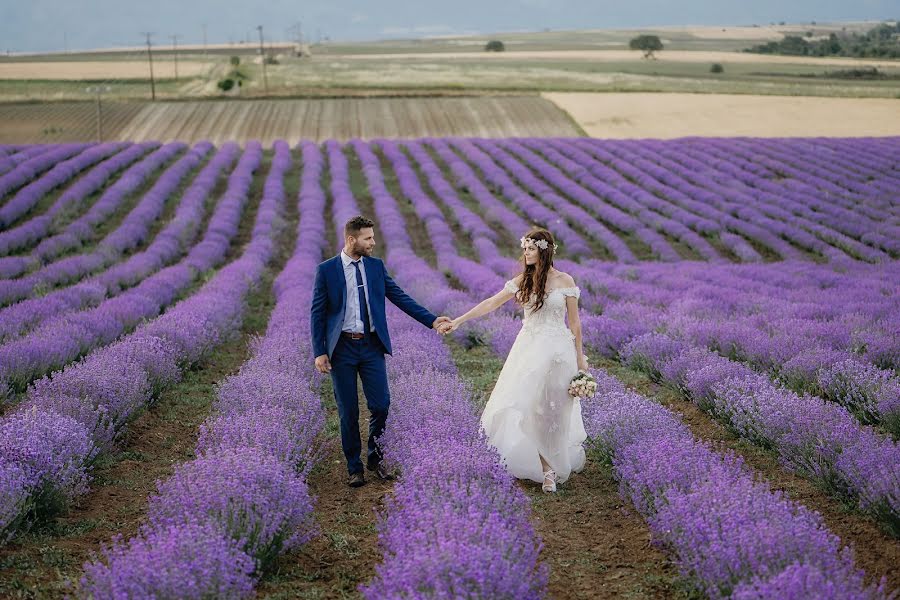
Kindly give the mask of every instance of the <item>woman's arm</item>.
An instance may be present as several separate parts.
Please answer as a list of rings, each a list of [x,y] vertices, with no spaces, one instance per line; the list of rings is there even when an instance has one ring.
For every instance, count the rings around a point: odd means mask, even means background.
[[[587,371],[589,366],[583,352],[582,331],[578,309],[578,299],[573,296],[566,296],[567,313],[569,326],[575,337],[574,343],[576,348],[577,364],[579,369]]]
[[[452,320],[447,333],[453,331],[466,321],[484,316],[497,309],[510,299],[515,297],[515,293],[508,291],[505,289],[492,296],[482,301],[464,314]]]

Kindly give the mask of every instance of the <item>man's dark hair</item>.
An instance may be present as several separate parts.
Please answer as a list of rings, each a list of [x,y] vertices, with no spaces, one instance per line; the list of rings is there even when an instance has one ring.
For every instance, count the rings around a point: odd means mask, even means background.
[[[375,223],[370,219],[361,215],[358,215],[347,221],[344,227],[344,237],[351,236],[357,237],[361,229],[365,228],[374,227]]]

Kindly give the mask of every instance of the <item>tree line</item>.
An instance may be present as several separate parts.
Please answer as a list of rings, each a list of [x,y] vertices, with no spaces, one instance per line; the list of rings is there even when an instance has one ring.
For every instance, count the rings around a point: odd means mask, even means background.
[[[831,33],[827,39],[810,40],[798,35],[789,35],[780,40],[754,46],[744,50],[744,52],[801,56],[841,56],[863,58],[900,58],[900,21],[893,23],[883,23],[864,33]],[[808,32],[807,37],[812,37],[812,32]]]

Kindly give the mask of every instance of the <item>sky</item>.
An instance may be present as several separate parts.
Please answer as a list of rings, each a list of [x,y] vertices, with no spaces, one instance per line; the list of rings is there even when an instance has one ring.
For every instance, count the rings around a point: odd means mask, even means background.
[[[144,40],[140,32],[154,32],[154,44],[171,43],[170,35],[180,35],[179,43],[202,43],[205,24],[209,43],[225,43],[257,38],[256,26],[262,25],[267,40],[288,39],[288,27],[300,22],[307,39],[315,40],[321,34],[335,42],[546,29],[632,28],[669,25],[761,25],[783,21],[790,23],[900,19],[900,0],[684,0],[676,2],[664,0],[460,0],[305,0],[151,0],[0,0],[0,52],[38,52],[140,45]]]

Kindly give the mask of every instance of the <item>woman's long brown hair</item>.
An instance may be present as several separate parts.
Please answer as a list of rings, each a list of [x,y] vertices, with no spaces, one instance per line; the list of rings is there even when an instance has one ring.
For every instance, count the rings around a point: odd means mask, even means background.
[[[524,237],[536,240],[545,240],[548,246],[545,250],[538,246],[538,259],[535,265],[527,265],[524,255],[524,248],[522,253],[523,276],[516,294],[516,300],[524,306],[531,298],[533,293],[538,294],[531,311],[537,311],[543,306],[546,293],[546,284],[549,271],[553,264],[554,247],[555,243],[552,234],[544,228],[533,228]]]

